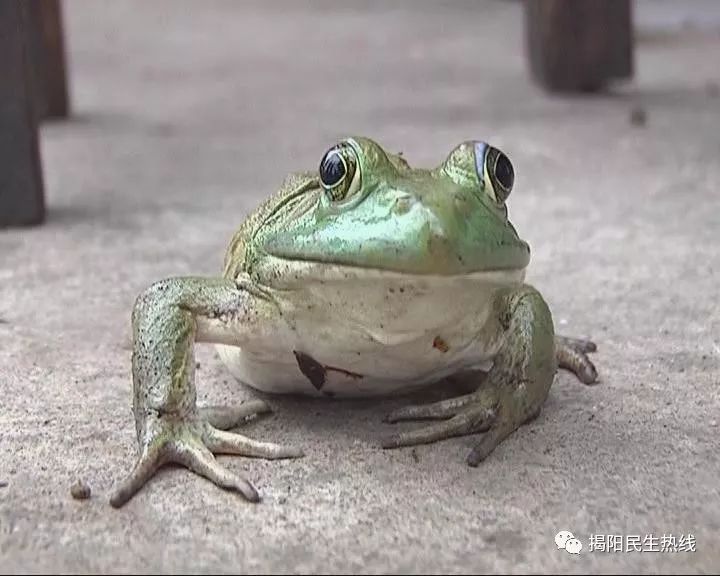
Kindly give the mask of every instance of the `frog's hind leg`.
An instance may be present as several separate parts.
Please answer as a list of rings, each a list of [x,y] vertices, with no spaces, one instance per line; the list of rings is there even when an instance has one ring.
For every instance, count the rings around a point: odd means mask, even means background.
[[[391,413],[386,420],[392,422],[423,419],[444,420],[410,431],[404,431],[392,435],[383,442],[383,447],[390,448],[433,442],[456,436],[485,432],[467,458],[468,465],[476,466],[490,454],[500,443],[521,426],[538,416],[549,392],[556,370],[554,330],[550,311],[539,293],[529,286],[502,291],[497,297],[495,305],[500,328],[504,333],[504,342],[484,383],[473,393],[428,405],[406,407]]]
[[[588,353],[596,352],[597,348],[596,344],[589,340],[585,340],[556,335],[555,338],[555,348],[556,360],[559,367],[567,370],[573,372],[582,383],[587,384],[593,384],[597,382],[597,371],[593,363],[588,356]]]

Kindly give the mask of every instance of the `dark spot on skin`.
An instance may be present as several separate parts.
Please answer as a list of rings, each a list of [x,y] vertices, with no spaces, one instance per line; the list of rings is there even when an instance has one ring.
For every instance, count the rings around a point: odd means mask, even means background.
[[[389,292],[392,293],[396,292],[395,291],[395,289],[391,287],[390,289],[389,287]]]
[[[393,210],[396,215],[402,215],[406,213],[410,210],[410,206],[411,206],[409,198],[397,198],[394,203]]]
[[[325,384],[326,380],[327,372],[333,371],[355,379],[362,379],[364,375],[336,367],[323,365],[307,354],[297,351],[293,351],[299,367],[301,371],[308,379],[315,388],[320,391]],[[332,396],[332,392],[324,392],[325,395]]]
[[[416,449],[414,447],[411,451],[411,455],[415,463],[419,463],[420,461],[420,459]]]
[[[400,287],[399,290],[400,293],[404,293],[405,289],[402,287]]]
[[[293,351],[300,370],[308,379],[313,386],[318,390],[322,389],[326,380],[326,371],[324,366],[308,355],[297,351]]]
[[[433,341],[433,348],[435,348],[442,352],[442,353],[446,353],[449,349],[449,348],[446,342],[440,336],[436,336]]]
[[[358,379],[362,379],[364,376],[361,374],[343,369],[331,366],[325,366],[325,371],[332,371],[340,373],[351,378]]]

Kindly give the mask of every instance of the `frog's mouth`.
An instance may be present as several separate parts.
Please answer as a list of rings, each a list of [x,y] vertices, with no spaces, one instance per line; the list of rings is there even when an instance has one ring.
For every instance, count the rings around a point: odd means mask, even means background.
[[[462,276],[477,273],[524,270],[530,262],[530,248],[517,234],[507,217],[507,212],[490,207],[472,194],[452,196],[429,192],[414,194],[392,188],[353,201],[352,205],[339,207],[322,201],[322,190],[317,181],[312,178],[282,200],[255,230],[254,239],[259,260],[267,256],[287,262],[303,262],[321,265],[418,275]]]
[[[509,236],[494,239],[491,244],[482,246],[468,246],[425,229],[416,242],[406,242],[407,237],[391,237],[386,229],[372,233],[363,234],[364,238],[328,238],[326,230],[318,230],[305,235],[281,236],[275,235],[263,242],[263,251],[267,256],[287,262],[302,262],[322,266],[416,275],[463,276],[470,274],[524,271],[530,262],[530,249],[528,244],[516,237]]]
[[[466,225],[446,225],[419,204],[415,204],[400,217],[386,218],[343,218],[343,214],[325,217],[321,222],[297,223],[290,220],[286,229],[273,231],[260,240],[262,253],[282,260],[420,275],[437,275],[450,276],[509,270],[524,270],[530,262],[530,249],[528,244],[519,238],[508,222],[494,222],[495,214],[488,218],[489,225],[478,230]]]

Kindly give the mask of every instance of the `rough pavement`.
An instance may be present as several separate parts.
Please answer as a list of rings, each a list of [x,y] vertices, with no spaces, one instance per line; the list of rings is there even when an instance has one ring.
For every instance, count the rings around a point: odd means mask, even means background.
[[[71,121],[44,125],[42,146],[50,214],[45,227],[0,232],[0,570],[11,572],[411,572],[712,572],[720,566],[720,458],[720,305],[718,300],[720,219],[720,34],[713,23],[699,34],[644,6],[639,29],[636,80],[603,96],[551,98],[530,83],[525,65],[519,2],[314,2],[68,2],[66,7],[75,115]],[[269,462],[223,457],[224,464],[256,481],[265,501],[253,506],[182,469],[165,469],[121,511],[108,506],[109,490],[134,462],[136,445],[131,410],[129,319],[134,297],[148,284],[167,275],[216,273],[235,225],[293,169],[314,169],[325,149],[342,135],[367,134],[417,164],[437,164],[461,139],[485,139],[502,147],[515,162],[518,183],[510,201],[510,217],[534,251],[528,279],[546,295],[562,333],[595,339],[601,384],[588,388],[560,373],[541,417],[512,436],[479,469],[464,464],[472,437],[388,453],[377,446],[389,427],[380,418],[402,402],[337,402],[272,399],[275,412],[243,430],[254,437],[304,446],[307,456],[299,461]],[[589,552],[590,535],[694,535],[696,552]],[[254,394],[233,384],[210,347],[198,347],[200,401],[238,403]],[[555,549],[557,531],[570,529],[585,546],[578,556]],[[75,500],[69,490],[78,478],[90,484],[91,499]],[[631,124],[632,109],[639,106],[647,112],[645,126]]]

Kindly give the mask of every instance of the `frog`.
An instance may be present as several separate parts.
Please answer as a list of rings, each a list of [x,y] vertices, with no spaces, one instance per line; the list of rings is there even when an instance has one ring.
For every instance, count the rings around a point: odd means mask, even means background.
[[[382,450],[436,443],[455,437],[475,437],[465,462],[477,468],[501,443],[540,414],[559,369],[569,370],[584,384],[597,383],[597,370],[589,355],[598,348],[593,341],[556,334],[551,309],[539,291],[525,280],[530,261],[530,245],[520,238],[508,215],[508,197],[515,187],[515,168],[506,153],[482,139],[459,142],[436,167],[412,167],[401,152],[390,152],[370,137],[354,136],[339,139],[322,152],[317,169],[289,173],[279,188],[245,217],[228,244],[221,272],[214,276],[176,276],[154,281],[137,296],[131,313],[133,405],[138,451],[134,466],[113,488],[109,503],[118,509],[131,499],[165,464],[178,464],[252,503],[262,500],[253,482],[218,463],[217,454],[273,460],[304,457],[303,447],[258,440],[236,431],[248,420],[274,410],[259,395],[303,395],[331,400],[339,398],[391,398],[436,386],[462,374],[477,384],[439,401],[410,403],[383,415],[392,432],[379,443]],[[256,398],[232,405],[197,405],[195,346],[208,343],[238,383],[258,392]],[[422,422],[401,432],[394,424],[408,421]]]

